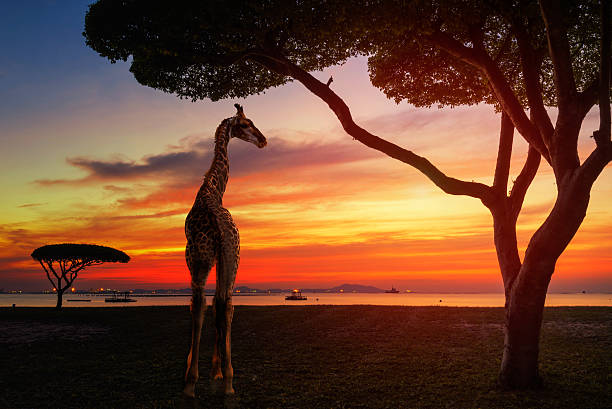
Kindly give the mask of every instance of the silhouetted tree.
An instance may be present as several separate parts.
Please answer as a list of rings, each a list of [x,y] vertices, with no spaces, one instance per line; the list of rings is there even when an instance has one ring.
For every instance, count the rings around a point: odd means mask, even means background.
[[[48,279],[57,292],[57,301],[56,308],[61,310],[62,302],[62,296],[65,291],[72,286],[80,271],[89,266],[102,264],[108,262],[115,262],[126,263],[131,259],[127,254],[119,250],[112,248],[103,246],[87,244],[74,244],[66,243],[62,244],[46,245],[38,248],[32,252],[31,257],[39,262],[45,271]],[[54,268],[54,262],[57,266]],[[50,277],[52,273],[54,278]]]
[[[185,1],[179,6],[141,0],[123,1],[101,0],[89,7],[85,22],[86,43],[112,62],[132,58],[130,70],[139,83],[195,100],[245,97],[296,79],[330,106],[347,133],[363,144],[416,168],[446,193],[476,197],[490,210],[494,223],[494,240],[506,295],[505,338],[500,380],[507,387],[519,388],[539,385],[538,362],[539,340],[545,296],[557,260],[575,234],[585,216],[592,185],[612,157],[610,137],[610,1],[495,0],[335,1],[323,0],[207,2]],[[497,162],[492,186],[451,178],[425,158],[374,135],[355,123],[345,102],[327,84],[316,79],[309,71],[320,70],[359,54],[368,55],[371,82],[397,101],[405,100],[417,106],[491,104],[501,111],[501,127]],[[552,167],[556,180],[557,197],[551,213],[532,237],[522,261],[517,248],[516,223],[526,193],[540,165],[541,157]],[[577,151],[578,133],[586,114],[598,101],[600,106],[600,128],[593,133],[595,148],[581,164]],[[508,183],[514,128],[530,144],[526,161],[509,193]],[[547,107],[558,107],[557,123],[552,122]]]

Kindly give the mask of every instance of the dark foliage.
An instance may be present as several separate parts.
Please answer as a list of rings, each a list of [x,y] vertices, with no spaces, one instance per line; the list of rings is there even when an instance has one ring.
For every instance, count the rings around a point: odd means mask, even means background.
[[[450,0],[435,2],[425,0],[409,2],[399,1],[385,1],[384,16],[369,33],[369,42],[361,50],[369,56],[370,77],[373,84],[397,102],[404,100],[416,106],[447,105],[468,105],[484,102],[497,105],[497,101],[491,90],[487,80],[478,69],[441,49],[432,39],[432,34],[439,30],[450,35],[459,44],[469,47],[474,47],[474,37],[480,37],[483,49],[499,68],[520,102],[527,108],[526,87],[522,64],[530,64],[540,72],[539,85],[544,103],[549,106],[556,106],[556,99],[553,78],[553,70],[546,39],[545,28],[538,1],[476,0]],[[597,79],[599,58],[599,16],[598,1],[561,1],[558,6],[567,9],[568,38],[574,62],[573,66],[576,83],[579,91]],[[534,53],[528,57],[520,52],[518,44],[524,39]]]
[[[80,271],[89,266],[102,264],[106,262],[115,262],[126,263],[131,259],[128,255],[121,251],[113,248],[97,245],[64,243],[64,244],[47,245],[38,248],[32,252],[31,257],[39,262],[52,286],[57,292],[58,299],[56,308],[61,310],[62,302],[62,295],[73,283],[77,278]]]
[[[526,91],[521,66],[523,62],[534,64],[541,68],[540,85],[546,105],[556,105],[552,70],[542,18],[537,1],[474,0],[418,1],[389,0],[367,1],[285,0],[250,1],[186,1],[172,2],[137,0],[100,0],[91,6],[86,16],[84,34],[87,45],[112,62],[131,59],[131,71],[141,84],[193,99],[213,99],[245,97],[291,81],[291,77],[270,69],[261,63],[261,56],[279,53],[306,71],[315,71],[340,63],[357,54],[368,55],[372,83],[397,102],[404,100],[417,106],[474,104],[481,102],[497,104],[487,81],[476,68],[440,50],[427,38],[437,29],[449,34],[462,45],[473,46],[470,33],[477,27],[482,30],[483,47],[499,66],[520,101],[526,106]],[[582,89],[595,79],[598,71],[598,37],[599,17],[596,0],[578,2],[566,1],[558,6],[568,8],[568,32],[577,86]],[[534,52],[536,61],[523,61],[517,44],[517,27],[523,31]]]
[[[32,252],[31,257],[38,261],[51,262],[63,260],[76,260],[76,259],[98,263],[109,262],[127,263],[130,259],[128,255],[122,251],[110,247],[88,244],[79,244],[65,243],[63,244],[46,245],[38,248]]]
[[[194,99],[209,98],[213,100],[229,97],[245,97],[288,82],[291,78],[269,70],[249,57],[256,56],[262,49],[282,44],[284,52],[306,70],[318,70],[344,60],[354,54],[353,40],[344,34],[351,27],[347,16],[352,8],[349,3],[330,8],[328,1],[286,1],[282,0],[254,1],[185,1],[171,2],[140,0],[116,1],[98,1],[91,5],[85,19],[86,44],[111,61],[132,59],[130,70],[141,84]]]

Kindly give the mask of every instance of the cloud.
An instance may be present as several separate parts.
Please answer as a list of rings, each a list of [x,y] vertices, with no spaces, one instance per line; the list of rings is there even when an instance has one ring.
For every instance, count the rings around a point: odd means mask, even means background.
[[[177,175],[181,174],[193,176],[194,166],[210,156],[207,152],[190,151],[170,152],[143,157],[139,162],[133,161],[116,160],[106,161],[82,157],[66,158],[67,164],[85,171],[89,174],[81,179],[42,179],[34,181],[40,185],[73,184],[81,184],[99,181],[119,181],[160,176],[166,174]],[[106,185],[106,189],[113,190]]]
[[[143,196],[126,196],[117,198],[116,203],[122,208],[127,210],[134,209],[148,209],[181,205],[185,207],[185,213],[188,209],[186,207],[193,202],[197,189],[194,183],[177,185],[171,182],[162,185]]]
[[[106,191],[108,191],[114,193],[126,193],[132,191],[132,188],[113,185],[106,185],[102,188]]]
[[[45,205],[48,203],[44,202],[46,203],[28,203],[17,206],[19,208],[23,208],[36,207]]]
[[[425,156],[451,176],[479,180],[492,175],[495,163],[494,156],[497,150],[498,119],[490,107],[479,106],[475,108],[465,109],[463,115],[456,114],[463,109],[424,110],[410,109],[396,113],[378,116],[364,121],[366,128],[399,145]],[[351,138],[339,128],[317,132],[311,132],[279,129],[266,131],[269,143],[266,148],[260,150],[250,144],[239,141],[232,141],[229,148],[231,175],[236,177],[276,171],[287,172],[297,168],[330,166],[372,159],[386,159],[386,163],[395,162],[393,166],[407,168],[405,164],[391,160],[383,154],[367,147]],[[73,179],[39,179],[34,182],[41,186],[66,185],[86,185],[112,182],[103,188],[116,193],[122,193],[115,183],[153,180],[175,186],[191,186],[201,180],[211,163],[213,152],[213,138],[198,135],[191,135],[168,147],[166,151],[147,155],[139,159],[120,157],[106,159],[78,156],[65,159],[69,165],[86,173],[84,177]],[[471,158],[467,162],[462,158]]]
[[[530,216],[543,217],[547,216],[550,212],[555,202],[545,202],[547,203],[542,203],[525,206],[521,209],[521,216]]]
[[[147,219],[156,219],[185,214],[185,209],[176,209],[172,210],[148,214],[126,215],[110,216],[105,219],[107,220],[124,220]]]
[[[126,179],[168,172],[184,172],[189,170],[200,157],[200,153],[193,151],[187,151],[185,152],[173,152],[150,156],[143,158],[141,163],[132,162],[112,161],[108,162],[83,158],[71,158],[67,159],[68,163],[73,166],[85,170],[92,176],[99,179],[113,180],[114,179]]]
[[[479,105],[474,107],[465,107],[423,110],[412,108],[389,114],[378,116],[364,121],[364,127],[373,133],[395,143],[420,155],[431,155],[430,160],[456,156],[458,152],[468,154],[472,157],[495,156],[497,149],[497,144],[499,133],[499,117],[489,105]],[[515,134],[516,139],[521,139],[519,135]]]
[[[16,249],[27,251],[31,252],[34,248],[38,247],[42,237],[41,233],[35,234],[29,229],[23,228],[19,226],[13,226],[5,224],[6,225],[0,225],[0,237],[2,245],[0,248],[0,254],[4,253],[5,251],[12,252]]]
[[[182,141],[185,145],[171,146],[172,150],[158,154],[148,155],[137,161],[124,159],[104,160],[82,157],[66,158],[67,163],[71,166],[85,171],[88,175],[79,179],[39,179],[34,182],[40,185],[75,184],[87,184],[95,182],[146,180],[152,178],[166,178],[189,183],[202,177],[210,165],[213,155],[211,140],[186,138]],[[326,166],[369,159],[381,155],[358,144],[345,141],[321,142],[318,135],[312,133],[310,137],[316,141],[292,142],[281,137],[270,137],[266,148],[261,150],[240,141],[232,141],[229,148],[230,168],[233,176],[311,166]],[[105,185],[106,190],[118,190],[114,185]]]

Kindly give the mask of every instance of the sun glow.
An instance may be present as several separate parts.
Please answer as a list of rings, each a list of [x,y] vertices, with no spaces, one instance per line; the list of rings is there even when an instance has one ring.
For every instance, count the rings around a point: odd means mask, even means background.
[[[415,169],[369,149],[346,135],[328,109],[296,84],[245,100],[245,111],[268,138],[268,146],[259,150],[239,140],[230,144],[230,180],[223,201],[241,231],[241,259],[237,282],[266,288],[325,287],[353,281],[387,288],[390,281],[416,291],[444,291],[456,289],[459,280],[470,290],[502,290],[493,242],[491,216],[477,199],[446,195]],[[214,129],[232,106],[231,102],[189,104],[158,95],[160,107],[150,104],[150,94],[133,103],[95,105],[108,116],[103,122],[87,110],[87,121],[69,111],[31,124],[32,129],[13,134],[15,140],[32,142],[45,136],[62,134],[61,149],[45,139],[48,153],[21,160],[37,166],[27,168],[14,162],[3,174],[17,175],[2,184],[15,194],[2,203],[0,257],[4,261],[7,283],[27,283],[33,290],[45,285],[39,266],[27,256],[36,246],[56,242],[90,242],[122,249],[133,258],[127,266],[104,265],[87,269],[78,277],[78,285],[86,288],[189,287],[189,274],[184,258],[184,221],[210,162]],[[497,150],[499,118],[492,108],[484,106],[426,110],[391,103],[370,86],[364,59],[350,60],[334,83],[334,91],[346,96],[357,122],[373,132],[429,158],[437,166],[452,177],[491,184]],[[605,170],[593,191],[589,212],[580,230],[560,260],[550,288],[581,289],[590,283],[608,288],[611,240],[609,230],[612,172]],[[522,255],[532,234],[544,220],[555,200],[554,178],[548,166],[543,164],[529,191],[518,224],[519,249]],[[528,146],[517,136],[511,168],[511,180],[518,176]],[[580,148],[581,155],[592,150],[592,140],[583,135]],[[596,117],[590,115],[584,125],[585,132],[596,127]],[[132,93],[143,91],[130,77]],[[306,122],[298,113],[309,112]],[[208,282],[216,280],[213,269]]]

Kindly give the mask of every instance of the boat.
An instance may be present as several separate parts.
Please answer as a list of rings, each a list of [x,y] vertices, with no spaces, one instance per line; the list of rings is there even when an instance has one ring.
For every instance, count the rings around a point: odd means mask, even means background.
[[[129,292],[125,292],[121,293],[115,292],[112,297],[108,298],[105,298],[105,302],[119,302],[123,303],[128,302],[136,302],[137,300],[130,298],[129,297]]]
[[[300,290],[298,289],[293,289],[290,295],[285,296],[285,300],[307,300],[307,297],[302,295]]]
[[[91,299],[67,299],[68,302],[91,302]]]
[[[399,293],[400,291],[396,289],[396,288],[392,286],[393,287],[389,290],[385,290],[385,293]]]

